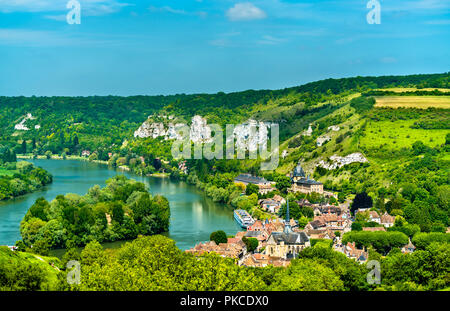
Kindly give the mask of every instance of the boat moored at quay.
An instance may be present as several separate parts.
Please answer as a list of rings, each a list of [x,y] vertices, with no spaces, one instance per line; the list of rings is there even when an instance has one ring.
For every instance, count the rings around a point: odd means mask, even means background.
[[[234,217],[238,224],[243,228],[247,229],[247,227],[253,225],[253,224],[255,221],[254,220],[247,211],[239,209],[238,209],[234,211]]]

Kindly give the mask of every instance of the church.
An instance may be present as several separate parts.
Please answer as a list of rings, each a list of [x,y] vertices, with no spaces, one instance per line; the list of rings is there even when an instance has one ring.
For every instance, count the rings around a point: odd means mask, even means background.
[[[308,236],[303,232],[293,232],[290,224],[289,207],[289,201],[287,201],[287,206],[285,223],[283,232],[272,232],[267,241],[265,252],[266,255],[273,257],[277,257],[285,259],[289,259],[296,258],[299,252],[303,250],[306,247],[310,246],[310,242]]]
[[[296,192],[309,193],[315,192],[321,194],[324,192],[322,183],[314,180],[307,177],[303,169],[300,164],[298,164],[291,175],[292,188],[288,189],[292,192]]]

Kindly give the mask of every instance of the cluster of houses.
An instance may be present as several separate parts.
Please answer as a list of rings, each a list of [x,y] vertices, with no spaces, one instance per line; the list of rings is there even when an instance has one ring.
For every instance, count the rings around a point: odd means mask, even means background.
[[[340,236],[347,232],[351,231],[352,220],[351,216],[347,210],[338,206],[312,204],[304,199],[296,203],[300,205],[306,205],[312,207],[314,211],[314,219],[307,224],[304,229],[299,228],[298,223],[289,217],[289,204],[287,204],[286,219],[277,218],[272,220],[257,220],[244,231],[239,232],[233,237],[228,239],[227,243],[222,243],[218,245],[214,242],[200,243],[186,252],[200,255],[207,252],[214,252],[222,256],[236,259],[239,265],[261,267],[269,265],[278,266],[286,266],[305,248],[311,246],[311,239],[328,239],[333,241],[333,249],[360,263],[365,263],[368,259],[368,253],[366,249],[360,249],[353,243],[342,244]],[[394,224],[395,218],[386,213],[380,216],[377,212],[368,211],[370,220],[383,225],[376,229],[363,228],[369,230],[384,230]],[[272,199],[259,201],[263,209],[274,211],[284,203],[285,199],[280,196]],[[245,243],[241,240],[245,237],[258,239],[258,246],[254,253],[247,252]],[[402,252],[412,253],[415,248],[410,242],[402,248]],[[366,212],[364,209],[357,212]]]
[[[275,186],[275,182],[271,182],[261,177],[254,176],[250,174],[241,174],[234,179],[234,183],[239,184],[243,184],[246,186],[249,184],[253,184],[257,186],[258,186],[259,190],[258,192],[263,195],[276,190]]]
[[[298,223],[289,217],[289,204],[281,195],[274,195],[273,198],[263,199],[258,202],[261,209],[272,214],[278,214],[281,207],[287,203],[286,216],[284,220],[279,218],[263,221],[257,220],[244,231],[238,232],[233,238],[228,238],[227,243],[221,243],[217,245],[212,241],[198,244],[186,252],[198,255],[208,252],[214,252],[222,256],[236,259],[239,265],[261,267],[269,265],[278,266],[286,266],[305,248],[311,246],[311,240],[318,239],[328,239],[333,241],[333,249],[342,253],[362,264],[368,260],[368,250],[357,248],[355,243],[342,244],[340,237],[345,233],[351,231],[353,221],[350,213],[347,208],[333,205],[311,204],[306,198],[296,202],[301,206],[312,207],[314,214],[314,218],[303,229],[299,228]],[[290,176],[291,180],[291,186],[288,190],[292,192],[310,193],[314,192],[327,195],[323,188],[323,184],[309,178],[299,163]],[[380,226],[363,228],[366,231],[383,231],[394,225],[395,217],[388,214],[379,215],[376,211],[371,211],[367,209],[359,209],[356,213],[367,213],[368,221],[378,223]],[[249,174],[242,174],[235,178],[234,183],[253,184],[258,186],[260,194],[266,194],[275,190],[274,183]],[[258,239],[258,246],[255,252],[247,252],[245,243],[243,241],[244,237]],[[402,252],[411,252],[416,248],[410,242],[402,248]]]
[[[288,190],[295,193],[297,192],[306,193],[306,194],[315,192],[320,194],[324,194],[323,184],[310,178],[311,177],[307,175],[299,163],[295,168],[291,175],[291,181],[292,187]]]
[[[348,242],[347,245],[342,244],[341,240],[339,238],[333,245],[333,249],[344,254],[349,258],[353,259],[360,263],[363,263],[367,262],[368,258],[368,253],[364,248],[359,250],[356,246],[355,242],[352,243]]]
[[[188,168],[186,164],[186,161],[183,161],[179,163],[178,168],[180,171],[187,175],[188,173]]]
[[[375,227],[366,227],[362,229],[365,231],[386,231],[385,228],[388,228],[393,226],[395,222],[395,217],[390,215],[386,212],[382,215],[381,216],[375,211],[371,211],[368,209],[358,209],[355,214],[362,213],[367,213],[369,222],[374,222],[383,226]]]
[[[188,253],[191,253],[197,255],[201,255],[207,253],[214,252],[224,257],[239,259],[243,257],[246,253],[246,246],[242,239],[234,238],[228,238],[227,243],[221,243],[217,245],[214,241],[211,241],[197,244],[194,248],[185,251]]]
[[[286,200],[282,197],[280,195],[276,195],[272,198],[259,200],[258,203],[260,207],[263,211],[265,211],[269,212],[273,214],[278,214],[279,210],[280,209],[282,205],[286,204]]]
[[[306,175],[303,169],[299,163],[290,176],[291,180],[291,186],[287,191],[295,193],[297,192],[306,193],[306,194],[315,192],[321,194],[329,194],[324,191],[322,183],[315,180]],[[236,184],[240,183],[245,185],[252,184],[258,186],[260,194],[264,195],[271,192],[276,190],[275,186],[275,182],[268,181],[264,178],[256,176],[249,174],[241,174],[234,179],[234,181]]]
[[[331,194],[325,192],[322,183],[311,178],[307,176],[305,172],[300,164],[298,164],[290,175],[291,181],[291,187],[287,190],[294,193],[299,192],[309,194],[314,192],[321,194]],[[252,184],[256,185],[259,189],[259,193],[263,195],[276,190],[275,186],[275,182],[268,181],[262,177],[254,176],[250,174],[241,174],[234,179],[234,183],[241,183],[245,185]]]
[[[299,253],[306,247],[310,247],[310,238],[305,231],[298,228],[298,223],[289,217],[289,207],[287,207],[286,215],[286,219],[282,220],[278,218],[274,220],[256,221],[244,231],[238,232],[233,238],[229,238],[226,243],[221,243],[217,245],[213,242],[200,243],[186,252],[200,255],[206,252],[215,252],[221,256],[235,258],[239,265],[252,266],[259,266],[261,267],[266,265],[283,266],[289,265],[290,260],[297,257]],[[245,237],[258,239],[258,244],[257,253],[247,253],[245,243],[241,240]]]

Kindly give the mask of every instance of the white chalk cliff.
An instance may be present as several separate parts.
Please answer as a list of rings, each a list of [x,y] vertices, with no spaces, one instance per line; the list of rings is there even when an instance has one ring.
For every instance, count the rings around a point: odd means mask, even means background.
[[[266,148],[267,146],[268,135],[270,124],[251,119],[246,122],[235,126],[233,132],[233,137],[227,138],[230,139],[236,140],[236,147],[245,149],[251,151],[256,151],[259,146]],[[170,122],[166,125],[161,122],[154,122],[151,115],[148,120],[143,123],[134,133],[134,137],[145,138],[149,137],[153,138],[164,137],[165,140],[181,138],[179,132],[183,124]],[[198,115],[191,118],[190,132],[189,132],[190,140],[195,143],[200,142],[210,142],[212,138],[211,128],[207,123],[206,119]],[[170,115],[167,119],[172,120],[176,119]],[[223,127],[223,135],[226,135],[226,129]]]
[[[14,130],[19,130],[28,131],[29,129],[25,124],[26,121],[30,120],[34,120],[36,118],[34,117],[33,117],[31,113],[27,113],[27,115],[22,119],[20,123],[16,124],[14,128],[16,129]],[[35,125],[35,129],[39,129],[40,125],[38,125],[36,126]]]
[[[322,160],[316,165],[322,167],[328,170],[332,170],[343,167],[344,166],[353,163],[365,163],[369,161],[360,153],[353,153],[343,157],[335,155],[331,156],[330,159],[333,163],[329,163],[323,160]]]

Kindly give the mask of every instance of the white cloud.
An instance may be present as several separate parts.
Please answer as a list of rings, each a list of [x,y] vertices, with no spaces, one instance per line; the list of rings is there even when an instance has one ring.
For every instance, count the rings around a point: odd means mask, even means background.
[[[68,0],[0,0],[0,12],[8,13],[17,12],[52,12],[69,11],[66,7]],[[120,2],[117,0],[79,0],[81,4],[82,14],[90,16],[95,15],[102,15],[114,13],[120,10],[124,7],[131,4]]]
[[[269,35],[264,35],[261,40],[257,41],[258,44],[267,45],[276,45],[285,42],[286,40],[281,38],[277,38]]]
[[[226,16],[232,21],[241,21],[252,20],[263,19],[267,17],[266,13],[262,10],[251,3],[247,2],[243,3],[239,3],[235,4],[235,6],[231,8],[226,12]]]
[[[152,12],[159,12],[166,13],[179,14],[183,14],[181,15],[187,14],[187,12],[183,10],[180,10],[169,7],[171,6],[157,7],[152,6],[148,9]]]
[[[169,6],[157,7],[152,6],[148,8],[151,12],[162,13],[168,13],[180,15],[194,15],[202,17],[206,17],[207,16],[207,12],[202,11],[194,12],[190,12],[183,10],[175,9]]]

